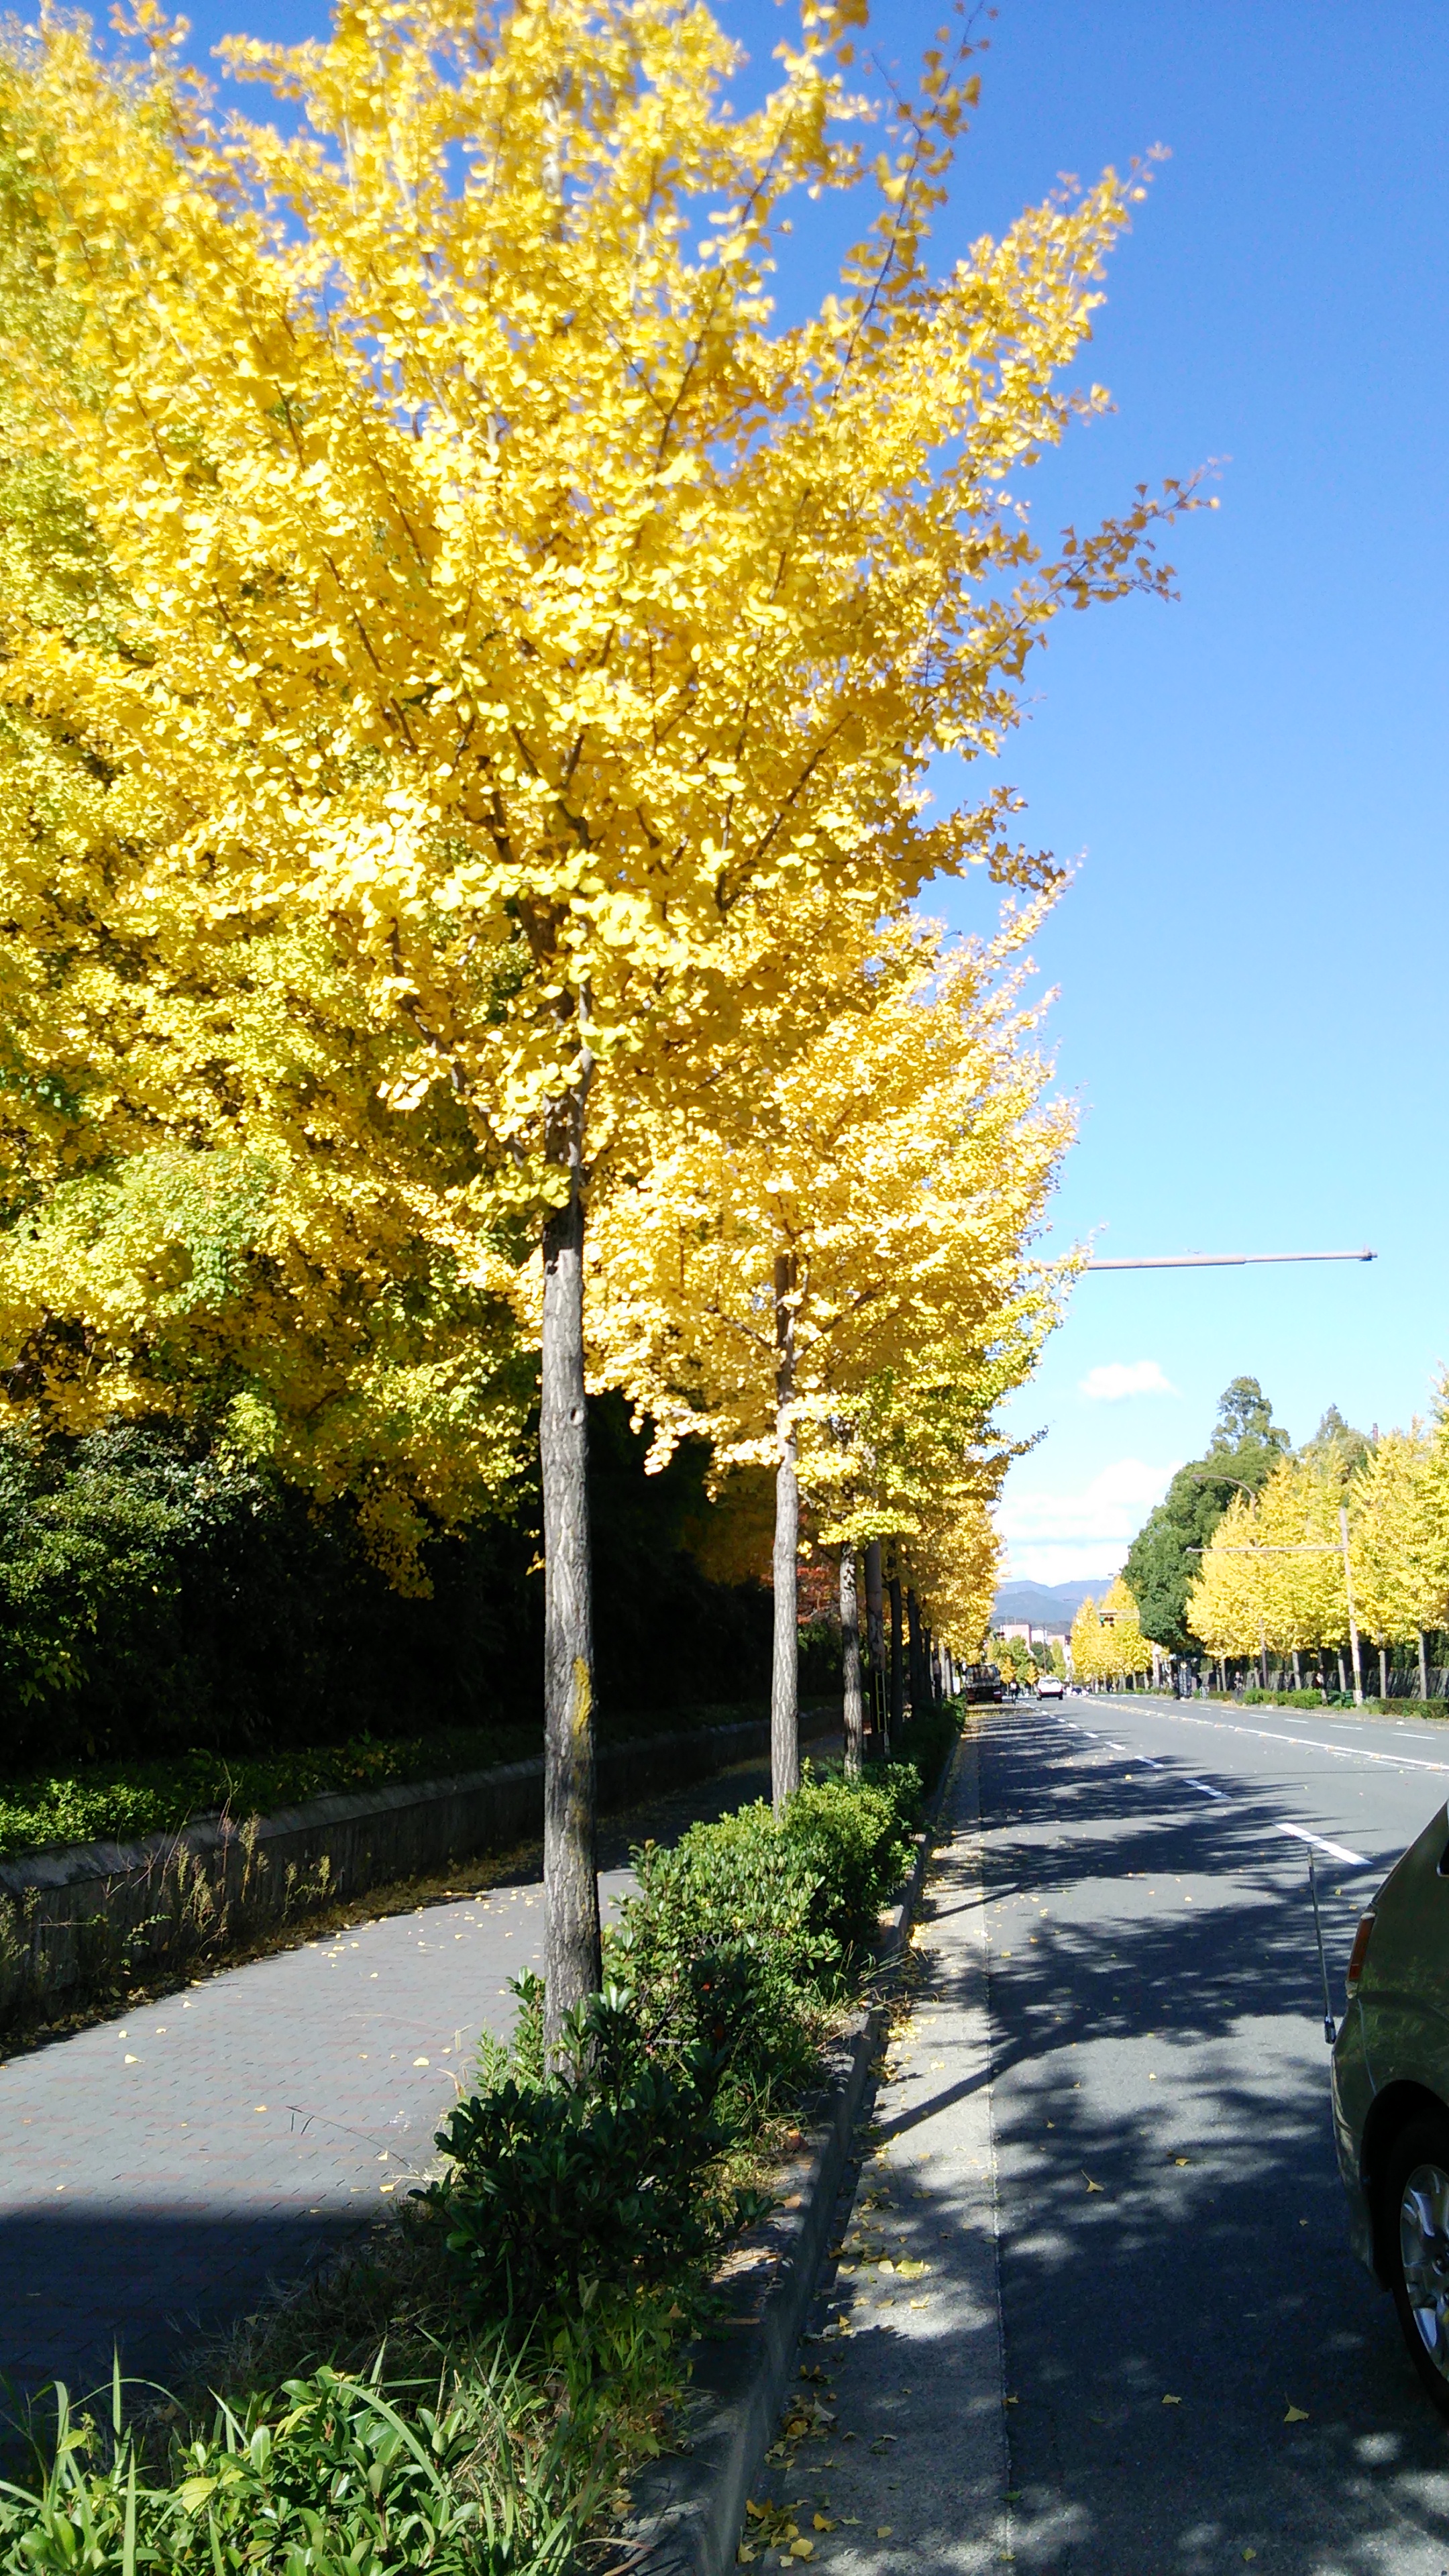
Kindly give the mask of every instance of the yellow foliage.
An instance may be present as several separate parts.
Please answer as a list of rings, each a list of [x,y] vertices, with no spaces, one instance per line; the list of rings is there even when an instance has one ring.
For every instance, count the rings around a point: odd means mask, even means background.
[[[1027,1374],[1054,1315],[1062,1275],[1032,1262],[1026,1249],[1072,1127],[1068,1110],[1040,1099],[1047,1068],[1030,1042],[1035,1019],[1020,1007],[1020,969],[1011,964],[1040,918],[1040,903],[1009,913],[995,942],[948,948],[940,933],[918,926],[891,934],[839,995],[839,1006],[813,1043],[747,1088],[749,1121],[703,1128],[675,1141],[659,1130],[638,1179],[601,1203],[590,1230],[590,1336],[596,1382],[621,1386],[654,1425],[657,1462],[680,1436],[704,1431],[719,1463],[774,1463],[786,1415],[800,1446],[800,1473],[826,1544],[924,1527],[951,1473],[980,1496],[993,1491],[1006,1456],[989,1429],[995,1402]],[[794,1392],[782,1409],[779,1391],[775,1263],[789,1260]]]
[[[1076,1680],[1112,1683],[1152,1669],[1152,1649],[1141,1632],[1136,1602],[1121,1573],[1112,1582],[1100,1603],[1090,1595],[1079,1606],[1071,1630],[1072,1668]]]
[[[295,134],[234,118],[216,128],[149,10],[147,71],[122,80],[59,18],[0,69],[25,255],[0,330],[14,474],[54,477],[85,541],[70,589],[31,579],[7,635],[4,702],[51,743],[88,746],[108,781],[79,862],[107,915],[110,871],[144,866],[172,979],[182,944],[304,916],[322,926],[400,1047],[373,1100],[398,1113],[431,1096],[461,1104],[494,1193],[521,1205],[562,1195],[556,1104],[586,1091],[594,1160],[647,1098],[704,1107],[751,1016],[769,1019],[777,1055],[814,1007],[787,922],[818,894],[865,927],[935,873],[983,860],[1008,878],[1042,873],[1007,842],[1008,794],[927,822],[922,781],[937,752],[997,749],[1026,654],[1059,609],[1162,580],[1143,555],[1155,503],[1042,561],[1004,478],[1059,437],[1075,403],[1053,386],[1086,337],[1101,259],[1126,221],[1131,190],[1111,174],[1079,199],[1054,198],[933,284],[921,262],[967,90],[939,68],[910,112],[905,173],[816,317],[778,326],[767,286],[787,199],[854,187],[860,171],[834,11],[810,10],[767,100],[737,116],[722,93],[738,57],[706,11],[639,0],[488,11],[424,0],[401,16],[340,15],[330,41],[288,49],[236,41],[228,63],[298,103]]]

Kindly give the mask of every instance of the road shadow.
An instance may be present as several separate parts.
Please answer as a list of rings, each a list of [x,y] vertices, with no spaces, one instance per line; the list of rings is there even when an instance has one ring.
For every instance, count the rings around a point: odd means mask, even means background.
[[[1207,2570],[1439,2571],[1449,2558],[1449,2447],[1404,2355],[1390,2305],[1351,2257],[1330,2131],[1320,1978],[1302,1847],[1274,1837],[1275,1790],[1257,1782],[1221,1804],[1184,1787],[1189,1761],[1154,1769],[1017,1717],[982,1730],[983,1901],[991,1910],[994,2107],[1017,2566],[1069,2576],[1207,2576]],[[1327,1862],[1325,1928],[1338,2003],[1353,1921],[1381,1866],[1356,1874]]]

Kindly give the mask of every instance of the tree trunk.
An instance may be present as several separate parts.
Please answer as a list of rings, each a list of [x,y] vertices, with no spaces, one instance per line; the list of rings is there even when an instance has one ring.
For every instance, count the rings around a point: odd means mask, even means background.
[[[1380,1698],[1386,1702],[1388,1698],[1387,1681],[1387,1660],[1386,1645],[1381,1642],[1378,1649],[1380,1673]]]
[[[1420,1627],[1417,1632],[1420,1696],[1422,1701],[1426,1701],[1429,1695],[1425,1631]]]
[[[1300,1651],[1296,1646],[1292,1651],[1293,1686],[1296,1691],[1301,1689]]]
[[[864,1562],[868,1656],[871,1680],[871,1718],[873,1729],[884,1737],[886,1714],[886,1673],[884,1599],[880,1540],[872,1540],[865,1549]]]
[[[839,1563],[839,1599],[842,1635],[844,1756],[846,1776],[859,1777],[862,1769],[864,1725],[855,1548],[851,1542],[841,1545]]]
[[[778,1255],[774,1267],[778,1455],[773,1566],[774,1596],[771,1738],[772,1795],[775,1814],[780,1814],[799,1786],[797,1580],[799,1524],[797,1445],[793,1419],[795,1360],[795,1318],[793,1300],[797,1270],[793,1255]]]
[[[893,1735],[904,1721],[905,1689],[904,1646],[901,1581],[898,1573],[891,1573],[888,1584],[891,1612],[890,1662],[890,1706],[885,1750],[889,1753]]]
[[[567,1104],[565,1137],[571,1189],[565,1206],[549,1213],[543,1229],[544,1291],[542,1333],[540,1441],[545,1560],[545,1768],[544,1829],[546,2046],[555,2049],[566,2017],[601,1984],[600,1922],[596,1871],[591,1568],[587,1481],[587,1422],[584,1377],[582,1260],[585,1227],[581,1162],[584,1100],[581,1090]]]
[[[905,1595],[906,1605],[909,1663],[909,1684],[912,1715],[920,1715],[927,1703],[927,1687],[924,1666],[922,1627],[919,1606],[913,1587],[908,1586]]]

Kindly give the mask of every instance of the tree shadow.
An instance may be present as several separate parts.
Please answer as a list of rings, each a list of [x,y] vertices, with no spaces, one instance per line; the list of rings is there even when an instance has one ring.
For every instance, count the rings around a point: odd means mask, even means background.
[[[1449,2449],[1403,2351],[1390,2305],[1351,2256],[1331,2137],[1319,1967],[1302,1850],[1272,1833],[1282,1803],[1269,1785],[1219,1804],[1185,1788],[1186,1761],[1126,1779],[1121,1758],[1038,1727],[992,1724],[982,1742],[983,1900],[990,1908],[994,2107],[1017,2563],[1021,2568],[1185,2576],[1256,2560],[1259,2569],[1380,2570],[1390,2530],[1398,2566],[1439,2570],[1449,2554]],[[1332,1863],[1323,1903],[1336,2002],[1353,1922],[1383,1863],[1356,1874]]]

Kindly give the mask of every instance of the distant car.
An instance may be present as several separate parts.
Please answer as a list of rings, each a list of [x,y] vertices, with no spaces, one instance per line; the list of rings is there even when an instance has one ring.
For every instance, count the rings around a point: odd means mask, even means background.
[[[1333,2054],[1332,2087],[1335,2144],[1348,2198],[1353,2249],[1392,2298],[1417,2372],[1437,2411],[1449,2418],[1449,1809],[1442,1808],[1401,1857],[1360,1920],[1347,1972],[1347,2005]]]
[[[1063,1698],[1067,1689],[1063,1678],[1053,1673],[1044,1673],[1038,1677],[1037,1688],[1038,1696],[1044,1698]]]

